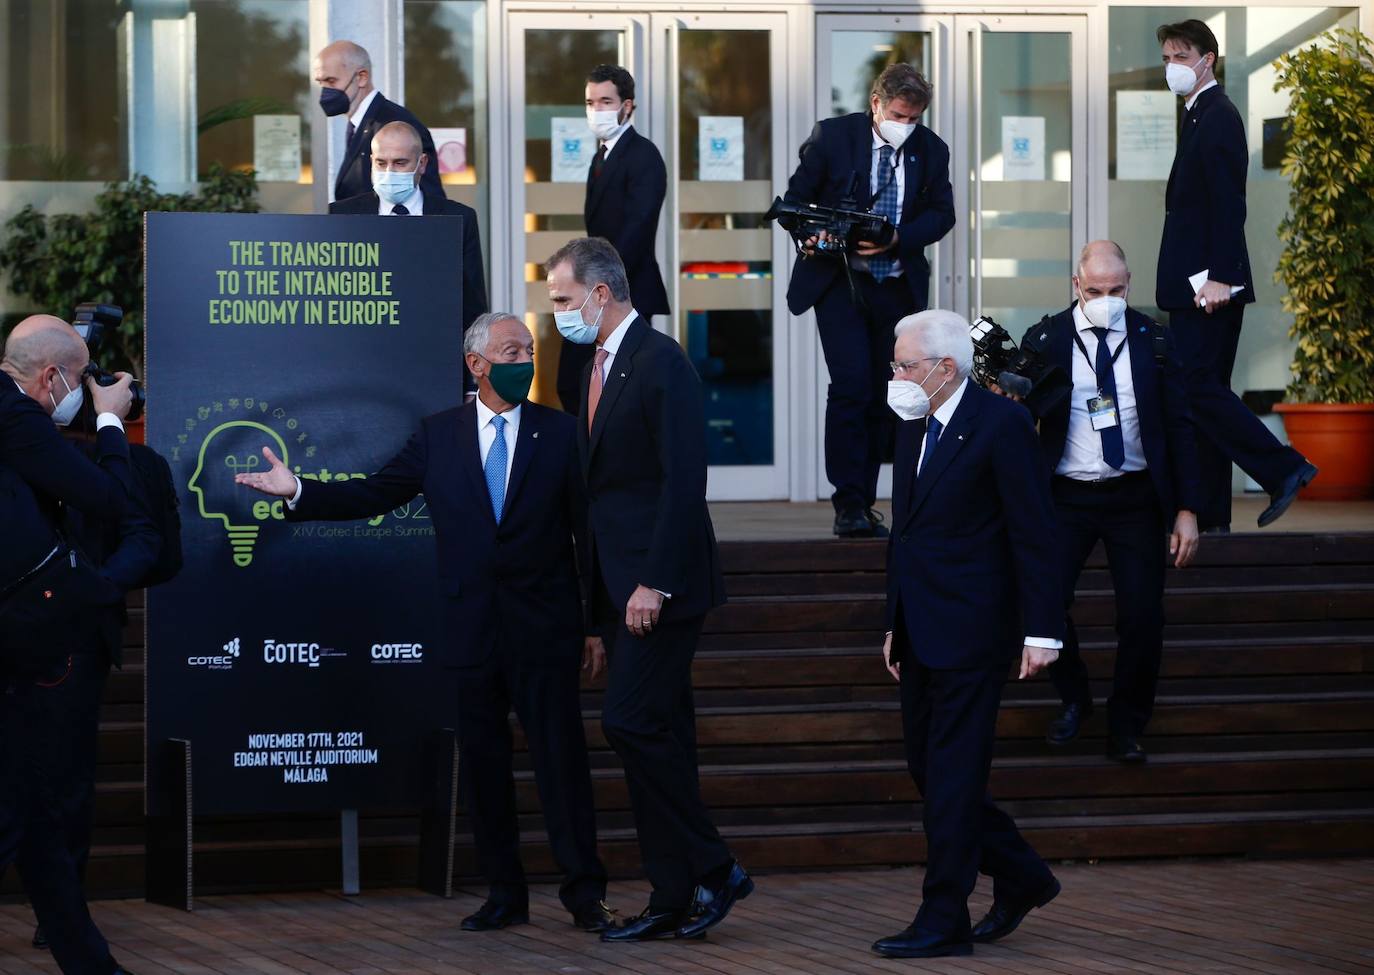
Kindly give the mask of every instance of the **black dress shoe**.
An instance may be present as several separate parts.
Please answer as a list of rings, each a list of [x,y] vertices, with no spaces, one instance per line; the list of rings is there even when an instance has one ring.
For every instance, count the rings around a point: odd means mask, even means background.
[[[1060,717],[1052,721],[1047,730],[1046,739],[1050,744],[1057,745],[1065,744],[1077,738],[1079,734],[1082,722],[1092,713],[1091,705],[1073,703],[1064,706]]]
[[[1299,468],[1290,474],[1270,496],[1271,504],[1258,516],[1257,523],[1259,527],[1266,527],[1282,516],[1296,497],[1301,488],[1310,483],[1318,475],[1318,468],[1305,460]]]
[[[601,942],[632,942],[676,938],[678,930],[689,918],[688,911],[683,910],[655,912],[647,908],[640,914],[628,919],[620,925],[609,928],[601,932]]]
[[[875,523],[869,519],[867,512],[859,507],[837,512],[833,527],[833,535],[844,538],[870,538],[875,537]]]
[[[702,886],[698,887],[697,898],[690,913],[692,918],[681,926],[677,933],[679,938],[692,938],[700,936],[723,920],[737,902],[749,896],[754,891],[754,882],[744,870],[737,860],[731,866],[727,879],[720,887],[713,889]]]
[[[615,923],[613,913],[601,899],[584,903],[576,908],[573,912],[573,925],[582,930],[590,932],[601,932],[613,927]]]
[[[36,924],[31,943],[33,948],[41,950],[47,950],[50,946],[41,926]]]
[[[870,508],[865,511],[865,516],[872,527],[873,531],[871,537],[878,538],[889,538],[890,532],[884,523],[885,519],[882,513]]]
[[[1054,899],[1062,890],[1060,883],[1053,876],[1049,883],[1037,893],[1023,900],[1012,902],[994,902],[987,915],[972,929],[972,941],[979,943],[989,943],[1011,934],[1020,924],[1031,910],[1044,906]]]
[[[488,900],[473,914],[461,921],[461,929],[467,931],[487,931],[503,929],[513,925],[529,923],[528,905],[518,907]]]
[[[954,940],[946,936],[916,928],[914,924],[901,932],[874,942],[870,949],[881,956],[893,958],[918,958],[972,955],[973,945],[968,940]]]
[[[1147,760],[1147,754],[1136,738],[1128,736],[1118,736],[1114,735],[1109,737],[1106,753],[1106,757],[1123,764],[1132,765],[1144,764]]]

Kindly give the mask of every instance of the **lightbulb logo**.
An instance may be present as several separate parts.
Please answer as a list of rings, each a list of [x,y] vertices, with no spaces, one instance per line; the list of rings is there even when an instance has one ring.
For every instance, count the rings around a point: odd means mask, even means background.
[[[223,523],[231,548],[234,565],[242,569],[251,565],[259,529],[249,514],[218,510],[221,506],[232,509],[244,503],[244,493],[235,488],[235,474],[254,472],[263,462],[261,451],[264,435],[268,437],[283,462],[290,463],[286,443],[276,431],[258,422],[247,420],[234,420],[215,426],[202,442],[195,470],[188,484],[189,490],[195,494],[201,517]]]

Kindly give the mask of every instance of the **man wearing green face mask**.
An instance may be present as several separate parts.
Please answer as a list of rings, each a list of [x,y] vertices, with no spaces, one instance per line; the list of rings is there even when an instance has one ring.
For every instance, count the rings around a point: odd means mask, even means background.
[[[613,923],[605,903],[606,872],[598,856],[591,782],[579,698],[579,667],[594,680],[605,666],[602,639],[592,636],[582,594],[583,540],[587,519],[574,417],[526,400],[533,375],[533,338],[519,319],[506,313],[480,315],[464,336],[465,360],[479,388],[475,401],[425,418],[407,446],[380,471],[361,480],[303,483],[266,447],[269,471],[237,477],[237,482],[288,500],[287,520],[351,520],[388,512],[423,492],[435,530],[445,643],[439,648],[450,680],[436,727],[457,720],[464,798],[472,823],[480,867],[489,882],[489,899],[461,924],[468,932],[493,930],[528,922],[528,891],[519,853],[509,713],[514,708],[527,739],[552,852],[564,879],[559,893],[577,928],[599,932]]]

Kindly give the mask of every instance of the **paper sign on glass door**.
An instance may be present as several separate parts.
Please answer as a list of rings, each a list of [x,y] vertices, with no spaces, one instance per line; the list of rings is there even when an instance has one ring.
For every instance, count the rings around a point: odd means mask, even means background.
[[[744,175],[743,116],[701,116],[699,120],[699,179],[703,181],[743,181]]]
[[[1003,181],[1043,181],[1045,177],[1045,117],[1003,116],[1002,124]]]
[[[436,148],[438,171],[440,175],[462,173],[467,170],[467,145],[466,128],[431,128],[430,132]]]
[[[1177,135],[1177,97],[1166,91],[1118,91],[1117,96],[1116,154],[1116,179],[1121,180],[1164,180],[1168,178],[1176,151]]]
[[[253,120],[254,154],[254,167],[259,182],[283,181],[297,182],[301,175],[301,151],[300,118],[296,115],[254,115]]]
[[[555,117],[551,119],[551,179],[556,182],[583,182],[587,180],[590,166],[596,151],[596,138],[589,128],[585,115],[574,117]]]

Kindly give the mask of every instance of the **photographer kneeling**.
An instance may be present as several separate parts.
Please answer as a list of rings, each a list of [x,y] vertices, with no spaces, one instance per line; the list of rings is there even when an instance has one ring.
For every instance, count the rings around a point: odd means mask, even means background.
[[[864,210],[883,216],[896,229],[886,241],[856,241],[843,257],[817,248],[817,236],[805,242],[793,269],[787,297],[790,311],[798,317],[814,306],[830,380],[825,423],[825,471],[834,488],[835,534],[844,537],[882,537],[888,535],[874,511],[879,470],[893,439],[894,419],[885,402],[897,320],[928,307],[929,270],[923,248],[942,239],[955,223],[948,145],[918,121],[933,97],[931,86],[910,64],[889,65],[875,81],[870,97],[870,111],[819,121],[800,150],[800,164],[791,178],[785,198],[789,203]],[[845,257],[852,273],[845,274]]]
[[[122,972],[90,917],[64,836],[63,800],[72,774],[77,725],[67,684],[77,655],[93,650],[88,620],[117,595],[68,538],[63,508],[73,508],[92,518],[117,523],[129,506],[132,474],[122,420],[131,406],[130,376],[104,387],[82,380],[90,356],[73,327],[53,316],[32,316],[19,323],[8,337],[0,367],[9,381],[0,379],[0,527],[7,541],[0,555],[0,872],[14,862],[22,849],[33,868],[25,870],[25,886],[62,972],[100,975]],[[88,394],[97,413],[96,464],[81,455],[56,429],[71,422]]]

